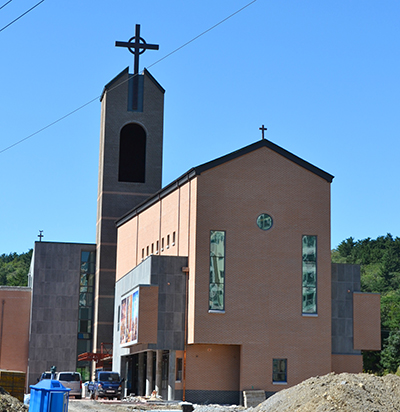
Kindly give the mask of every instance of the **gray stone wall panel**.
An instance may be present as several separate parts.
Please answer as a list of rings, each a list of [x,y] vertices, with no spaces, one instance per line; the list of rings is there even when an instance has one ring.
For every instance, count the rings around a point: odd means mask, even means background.
[[[331,290],[332,302],[332,354],[360,354],[360,351],[353,349],[353,292],[360,292],[360,266],[347,264],[332,264],[332,286]]]
[[[141,285],[153,285],[159,287],[158,301],[157,344],[151,345],[151,349],[158,350],[182,350],[184,346],[185,295],[186,291],[185,285],[186,281],[186,276],[182,271],[182,267],[187,266],[187,257],[165,256],[152,255],[147,258],[125,276],[117,281],[115,291],[115,297],[114,334],[113,369],[121,372],[121,357],[126,350],[120,347],[118,326],[117,312],[122,298],[131,292],[137,287]],[[136,353],[136,351],[142,350],[143,345],[134,345],[130,347],[130,353]]]
[[[32,303],[31,310],[32,316],[29,349],[29,370],[28,381],[29,385],[36,383],[39,375],[54,365],[60,370],[76,370],[77,354],[78,309],[79,295],[79,284],[81,257],[81,250],[95,251],[95,244],[87,244],[36,242],[34,255],[32,279]]]

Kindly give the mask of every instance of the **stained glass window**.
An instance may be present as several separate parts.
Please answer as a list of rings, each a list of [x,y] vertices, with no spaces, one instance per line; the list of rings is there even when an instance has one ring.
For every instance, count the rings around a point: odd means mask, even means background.
[[[264,230],[268,230],[272,227],[273,223],[272,217],[270,215],[263,213],[264,214],[260,214],[257,219],[257,225],[260,229]]]
[[[78,331],[77,354],[79,355],[85,352],[90,352],[92,348],[93,303],[94,286],[95,268],[95,252],[81,251],[80,283],[79,284],[79,300],[78,323]],[[91,368],[91,362],[87,361],[77,361],[77,371],[79,371],[84,379],[89,379]]]
[[[224,311],[224,291],[225,269],[225,231],[211,231],[210,236],[210,271],[209,294],[209,310]]]
[[[317,237],[305,235],[302,239],[302,313],[315,314],[317,313],[317,241]]]

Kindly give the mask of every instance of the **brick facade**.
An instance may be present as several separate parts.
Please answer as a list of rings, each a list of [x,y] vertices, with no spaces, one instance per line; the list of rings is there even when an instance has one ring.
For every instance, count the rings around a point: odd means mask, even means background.
[[[174,383],[175,392],[193,402],[211,402],[236,403],[240,401],[242,391],[253,389],[264,390],[267,395],[296,384],[310,377],[336,371],[362,372],[362,358],[360,349],[377,348],[376,340],[379,335],[379,298],[359,294],[360,270],[358,265],[331,265],[330,228],[330,184],[333,177],[272,143],[264,140],[191,170],[118,221],[117,275],[119,295],[124,293],[121,281],[146,265],[152,254],[152,244],[160,243],[154,254],[174,257],[187,256],[187,267],[174,268],[188,274],[186,309],[186,379]],[[224,310],[209,310],[210,270],[210,231],[223,231],[225,235],[224,248]],[[304,235],[316,237],[317,297],[315,314],[303,313],[303,239]],[[273,378],[273,361],[284,360],[287,367],[284,382]],[[268,230],[260,230],[256,218],[264,212],[272,217],[274,225]],[[374,326],[365,328],[367,307],[369,303]],[[145,342],[130,348],[130,354],[146,350]],[[183,353],[171,345],[171,362]],[[158,285],[168,281],[160,267]],[[159,340],[156,345],[146,347],[161,349]],[[354,328],[353,323],[353,296],[354,300]],[[176,241],[171,244],[171,235]]]
[[[188,284],[187,343],[187,371],[186,390],[190,392],[203,391],[240,391],[253,388],[272,392],[298,383],[311,376],[331,372],[331,298],[330,227],[330,179],[320,175],[265,145],[260,144],[258,148],[208,168],[185,180],[179,179],[160,196],[149,199],[149,206],[133,212],[118,222],[117,281],[151,252],[151,245],[159,242],[161,255],[188,256],[189,280]],[[225,311],[220,313],[209,312],[209,268],[210,230],[222,230],[226,232]],[[318,258],[318,275],[317,316],[302,315],[302,235],[317,236]],[[272,363],[275,358],[287,359],[287,385],[277,385],[272,382]],[[266,232],[258,228],[256,220],[261,213],[268,213],[273,219],[273,227]],[[171,246],[171,236],[175,232],[176,243]],[[165,246],[170,235],[170,248]],[[136,258],[131,257],[136,249]],[[164,238],[164,249],[160,248]]]
[[[12,370],[27,373],[29,342],[29,329],[31,298],[31,288],[25,287],[20,287],[0,286],[0,307],[1,323],[0,328],[1,332],[0,347],[0,369],[5,370]]]

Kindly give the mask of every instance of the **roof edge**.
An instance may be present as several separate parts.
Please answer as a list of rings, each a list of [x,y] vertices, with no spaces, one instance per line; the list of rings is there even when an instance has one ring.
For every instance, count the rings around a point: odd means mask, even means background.
[[[262,147],[266,147],[272,150],[309,171],[324,179],[329,183],[333,181],[334,176],[324,171],[277,145],[266,139],[263,139],[228,154],[213,160],[192,168],[175,180],[154,194],[117,220],[116,221],[116,226],[118,227],[125,223],[176,189],[195,177],[208,170],[256,150]]]
[[[155,78],[146,68],[144,68],[143,73],[144,75],[148,76],[151,81],[159,88],[162,93],[165,93],[165,90]]]
[[[167,196],[167,195],[183,185],[193,178],[196,174],[195,170],[196,169],[192,168],[177,179],[158,191],[142,202],[130,211],[124,215],[115,222],[117,227],[118,227],[125,223],[134,217],[141,212],[154,204],[159,200]]]
[[[291,161],[308,170],[331,183],[334,177],[334,176],[313,165],[290,152],[266,139],[263,139],[237,150],[221,157],[211,161],[195,167],[198,174],[229,161],[258,149],[262,147],[266,147],[272,150],[286,158]]]
[[[129,74],[129,66],[128,66],[105,85],[103,89],[102,93],[100,97],[100,100],[101,102],[107,89],[116,81],[126,74]]]

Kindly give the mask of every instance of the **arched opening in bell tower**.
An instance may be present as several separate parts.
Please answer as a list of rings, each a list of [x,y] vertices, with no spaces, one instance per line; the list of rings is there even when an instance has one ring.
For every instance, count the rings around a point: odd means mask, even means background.
[[[144,129],[139,124],[131,123],[124,126],[121,130],[120,134],[119,157],[119,171],[118,180],[121,182],[145,183],[146,133]]]

